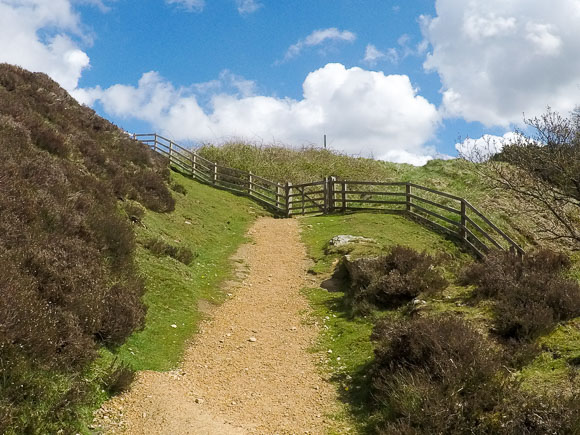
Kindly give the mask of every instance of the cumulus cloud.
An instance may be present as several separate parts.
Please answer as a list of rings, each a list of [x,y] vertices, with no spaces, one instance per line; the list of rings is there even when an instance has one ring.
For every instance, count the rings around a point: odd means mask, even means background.
[[[240,14],[243,15],[247,15],[255,12],[263,6],[262,4],[255,0],[236,0],[237,9]]]
[[[509,144],[514,143],[521,139],[521,134],[514,132],[506,132],[503,136],[485,135],[478,139],[467,138],[463,142],[455,144],[455,147],[461,157],[465,158],[472,161],[479,162],[485,161],[494,155],[502,151],[503,147]]]
[[[336,28],[328,28],[314,31],[304,39],[300,40],[296,43],[290,46],[285,54],[284,61],[286,61],[298,56],[304,48],[310,47],[319,46],[330,41],[339,41],[352,42],[356,40],[356,35],[352,32],[346,30],[342,31]]]
[[[186,10],[190,12],[200,12],[204,9],[205,5],[205,0],[165,0],[167,4],[175,4]]]
[[[461,117],[468,121],[479,121],[488,126],[496,125],[507,126],[511,123],[521,124],[524,111],[527,116],[534,116],[543,112],[548,105],[558,111],[566,112],[574,108],[580,100],[580,25],[580,2],[576,0],[535,1],[521,0],[506,1],[502,0],[477,1],[473,0],[436,0],[437,15],[433,18],[422,17],[423,34],[433,48],[424,63],[425,69],[438,72],[443,85],[443,113],[450,117]]]
[[[87,92],[93,100],[98,99],[106,112],[114,116],[138,119],[149,122],[154,128],[178,140],[221,141],[233,138],[279,142],[297,146],[318,142],[326,132],[333,148],[346,153],[373,156],[380,159],[419,164],[437,156],[434,149],[425,145],[434,135],[439,123],[437,108],[416,93],[408,77],[403,75],[387,75],[358,68],[346,68],[340,64],[329,64],[307,76],[303,84],[303,98],[299,100],[219,92],[212,96],[207,107],[203,107],[195,85],[178,89],[155,72],[144,73],[137,86],[117,85],[105,90],[95,89]]]
[[[83,32],[80,17],[73,11],[70,0],[53,0],[49,2],[42,0],[13,0],[0,2],[0,61],[15,64],[33,71],[45,72],[70,92],[74,90],[77,86],[83,70],[89,66],[90,60],[86,53],[81,50],[75,40],[79,39],[89,42],[90,38]]]

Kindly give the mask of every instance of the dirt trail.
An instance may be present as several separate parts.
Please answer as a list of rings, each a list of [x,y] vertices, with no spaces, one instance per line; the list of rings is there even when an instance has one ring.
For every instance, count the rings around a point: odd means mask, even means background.
[[[141,372],[131,390],[107,403],[99,413],[100,424],[111,432],[123,432],[133,434],[317,434],[327,432],[331,423],[327,416],[337,411],[338,403],[334,387],[324,379],[316,366],[316,356],[308,351],[318,333],[317,327],[308,321],[308,303],[299,290],[310,283],[306,274],[306,252],[300,241],[297,220],[260,218],[249,232],[255,242],[242,246],[235,257],[249,267],[247,276],[228,290],[233,296],[213,311],[211,319],[205,321],[186,354],[181,368],[168,373]]]

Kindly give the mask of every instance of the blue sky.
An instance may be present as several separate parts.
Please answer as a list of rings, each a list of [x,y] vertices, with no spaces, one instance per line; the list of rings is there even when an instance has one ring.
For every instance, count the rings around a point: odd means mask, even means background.
[[[432,158],[456,155],[456,144],[469,137],[471,146],[480,146],[483,134],[501,136],[520,126],[524,116],[538,115],[548,106],[567,113],[580,101],[580,2],[576,0],[447,0],[391,1],[319,0],[297,1],[239,0],[149,0],[142,2],[117,0],[0,0],[0,60],[50,74],[79,100],[128,131],[157,131],[184,143],[221,142],[236,138],[263,143],[283,143],[289,146],[320,144],[325,133],[332,147],[345,153],[368,155],[389,160],[421,164]]]

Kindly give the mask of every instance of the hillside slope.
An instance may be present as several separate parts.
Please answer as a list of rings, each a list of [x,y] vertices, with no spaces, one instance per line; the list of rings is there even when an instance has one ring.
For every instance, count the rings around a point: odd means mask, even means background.
[[[206,145],[197,150],[203,157],[222,165],[244,170],[281,183],[288,182],[295,184],[321,180],[328,176],[335,176],[339,180],[366,181],[410,182],[453,194],[465,198],[488,216],[522,246],[536,245],[539,241],[535,232],[538,216],[530,217],[526,205],[514,200],[513,196],[501,191],[490,190],[486,179],[479,174],[476,165],[458,159],[448,160],[432,160],[422,167],[418,167],[341,154],[334,151],[315,148],[292,149],[279,146],[272,146],[233,142],[218,146]]]
[[[100,347],[118,347],[134,330],[142,327],[146,310],[141,299],[145,289],[134,260],[135,244],[133,231],[127,212],[122,210],[131,200],[159,213],[174,210],[174,201],[166,184],[170,176],[165,161],[86,107],[82,107],[45,74],[33,74],[19,68],[3,64],[0,70],[0,279],[0,433],[49,433],[57,431],[77,420],[79,407],[86,402],[97,385],[85,376]],[[116,373],[117,367],[111,366],[103,378]]]

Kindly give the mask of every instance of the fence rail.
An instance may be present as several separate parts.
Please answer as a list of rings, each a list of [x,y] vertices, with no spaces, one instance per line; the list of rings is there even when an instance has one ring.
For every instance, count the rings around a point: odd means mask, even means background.
[[[281,184],[242,170],[219,165],[182,146],[160,135],[154,134],[134,134],[133,138],[146,144],[155,151],[167,157],[171,165],[200,182],[246,196],[270,209],[275,213],[288,217],[296,215],[319,214],[354,211],[366,211],[399,213],[457,238],[481,258],[491,249],[512,250],[523,256],[524,251],[518,244],[468,201],[461,197],[409,182],[385,182],[338,180],[332,176],[319,181],[294,185],[290,183]]]

